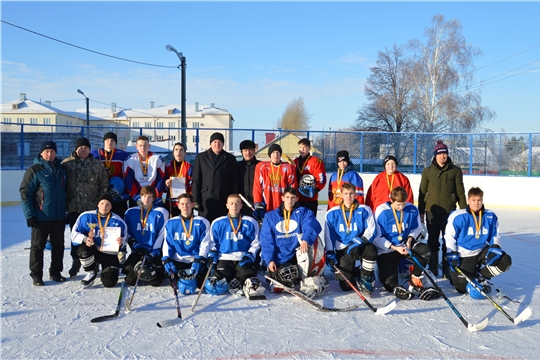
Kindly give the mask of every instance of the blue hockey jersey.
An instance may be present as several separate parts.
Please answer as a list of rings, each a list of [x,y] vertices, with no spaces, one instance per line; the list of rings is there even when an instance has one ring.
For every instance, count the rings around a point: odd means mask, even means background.
[[[124,219],[126,223],[129,238],[135,238],[135,248],[143,247],[149,252],[159,252],[153,250],[161,250],[164,238],[164,226],[169,217],[169,213],[165,208],[157,207],[151,209],[144,228],[142,223],[148,212],[144,209],[141,217],[141,206],[137,206],[128,209],[125,214]]]
[[[387,202],[378,206],[375,213],[375,218],[380,230],[380,235],[374,240],[374,244],[378,249],[378,255],[394,251],[389,246],[397,246],[406,244],[409,235],[415,239],[421,234],[422,230],[421,222],[418,208],[414,205],[407,202],[402,211],[396,210],[396,215],[403,225],[400,232],[399,232],[390,202]]]
[[[260,247],[259,234],[259,226],[256,220],[249,216],[243,216],[232,220],[234,228],[237,229],[241,218],[241,223],[237,233],[235,235],[228,216],[223,216],[216,219],[212,222],[210,234],[212,241],[212,249],[218,251],[220,260],[228,260],[239,261],[245,253],[249,252],[255,258],[256,254]]]
[[[111,213],[111,216],[108,222],[106,222],[106,217],[99,217],[98,221],[98,214],[97,210],[90,210],[92,211],[87,211],[80,214],[75,223],[71,232],[71,243],[76,246],[81,245],[89,233],[91,228],[88,224],[97,224],[101,221],[101,226],[114,227],[121,227],[121,237],[124,244],[126,243],[127,235],[127,227],[125,223],[118,215]],[[98,225],[94,231],[94,242],[99,250],[102,243],[102,240]]]
[[[350,221],[350,229],[347,228],[346,221],[343,216],[342,206],[338,206],[334,207],[328,211],[325,216],[325,246],[326,250],[340,250],[346,248],[352,241],[355,237],[359,238],[363,236],[372,243],[378,233],[376,224],[371,210],[367,205],[356,204]],[[346,210],[345,215],[349,222],[350,210]]]
[[[181,216],[170,218],[165,225],[165,240],[163,244],[163,256],[178,262],[191,263],[196,255],[207,257],[209,251],[211,246],[210,232],[210,225],[207,219],[200,216],[194,216],[192,222],[188,219],[184,220]],[[190,232],[189,237],[186,231]]]

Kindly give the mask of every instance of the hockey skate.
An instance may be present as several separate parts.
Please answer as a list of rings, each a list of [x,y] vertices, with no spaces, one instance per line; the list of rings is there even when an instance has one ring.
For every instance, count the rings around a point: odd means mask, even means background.
[[[423,279],[423,275],[417,277],[411,273],[409,282],[410,284],[409,288],[409,292],[416,294],[421,300],[429,300],[433,298],[436,298],[440,296],[439,291],[432,287],[424,287],[422,279]]]
[[[81,284],[83,287],[83,289],[85,289],[93,285],[94,281],[95,280],[97,276],[98,270],[92,270],[88,272],[87,271],[86,277],[81,280]]]
[[[492,283],[490,283],[486,278],[485,279],[479,271],[476,276],[475,281],[483,291],[484,293],[489,294],[491,293],[491,287]]]
[[[360,275],[357,279],[357,286],[360,292],[367,298],[371,298],[374,288],[374,277],[372,276]]]
[[[264,293],[265,289],[262,285],[260,280],[256,277],[252,277],[247,279],[244,284],[243,291],[248,300],[265,300],[266,298]]]

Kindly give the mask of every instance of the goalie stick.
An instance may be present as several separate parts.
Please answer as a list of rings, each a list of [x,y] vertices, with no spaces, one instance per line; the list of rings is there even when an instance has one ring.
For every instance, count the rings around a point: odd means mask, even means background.
[[[469,284],[470,284],[485,297],[493,304],[495,308],[501,312],[505,317],[511,321],[516,325],[528,319],[532,315],[532,311],[530,307],[528,307],[521,312],[516,318],[512,318],[505,310],[486,293],[485,293],[481,287],[468,276],[458,267],[456,267],[455,270],[466,279]]]
[[[209,277],[214,265],[214,263],[212,263],[209,268],[203,281],[196,298],[194,300],[192,304],[191,311],[194,312],[195,307],[197,304],[201,295],[205,284],[208,278]]]
[[[482,321],[480,323],[474,324],[468,322],[455,307],[440,287],[432,276],[430,272],[426,271],[426,270],[418,260],[411,250],[407,248],[407,251],[413,260],[420,268],[433,285],[439,292],[446,302],[448,306],[452,309],[455,315],[456,315],[469,331],[473,332],[483,330],[488,324],[488,319],[487,317]]]
[[[97,323],[102,322],[113,319],[119,316],[122,300],[125,285],[125,281],[123,281],[121,287],[119,295],[116,309],[114,314],[102,316],[91,319],[92,324],[93,323]]]
[[[345,277],[342,272],[338,269],[336,265],[333,265],[333,267],[338,274],[342,276],[342,277],[347,283],[354,291],[364,302],[373,312],[379,315],[383,315],[389,312],[393,309],[394,309],[396,305],[396,301],[392,300],[390,303],[385,306],[381,308],[375,308],[357,288],[350,281],[350,280]]]
[[[178,294],[178,286],[176,278],[174,277],[172,273],[171,273],[169,277],[170,284],[173,289],[175,298],[175,302],[177,313],[177,318],[168,320],[161,321],[157,323],[157,326],[161,328],[172,326],[173,326],[182,322],[182,318],[181,311],[179,303]]]
[[[292,288],[286,286],[280,282],[270,277],[265,275],[265,278],[274,284],[282,288],[287,292],[302,300],[313,307],[320,311],[325,312],[341,312],[350,311],[358,308],[360,306],[355,305],[344,308],[330,308],[323,305],[306,296],[306,295]]]

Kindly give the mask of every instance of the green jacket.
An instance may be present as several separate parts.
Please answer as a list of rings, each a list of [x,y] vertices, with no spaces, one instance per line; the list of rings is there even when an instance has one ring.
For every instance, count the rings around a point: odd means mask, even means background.
[[[463,175],[461,169],[453,164],[449,156],[448,160],[442,168],[438,165],[434,157],[431,165],[425,168],[422,173],[418,201],[418,207],[421,214],[427,211],[436,214],[447,214],[456,209],[456,202],[461,209],[466,208],[467,204],[465,196],[465,191],[463,181]]]

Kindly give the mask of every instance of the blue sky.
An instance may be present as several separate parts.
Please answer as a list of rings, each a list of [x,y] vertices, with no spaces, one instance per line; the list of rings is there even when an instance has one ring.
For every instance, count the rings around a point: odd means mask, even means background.
[[[364,83],[376,61],[378,52],[396,45],[403,45],[413,39],[425,40],[423,32],[435,14],[460,21],[467,41],[481,49],[484,54],[475,60],[477,82],[497,80],[529,70],[525,73],[480,87],[483,103],[497,113],[497,119],[483,125],[495,131],[520,132],[540,131],[540,2],[180,2],[11,2],[1,1],[1,19],[59,40],[99,52],[136,61],[173,67],[153,67],[112,59],[65,45],[2,23],[1,28],[2,52],[2,102],[14,100],[24,91],[31,100],[52,101],[52,105],[67,110],[84,108],[84,98],[75,91],[80,88],[91,100],[91,108],[110,107],[111,101],[124,108],[149,108],[151,100],[157,105],[180,104],[180,71],[175,68],[180,62],[174,53],[166,51],[165,46],[170,43],[187,58],[187,103],[215,104],[233,113],[236,128],[274,128],[288,103],[296,97],[303,97],[307,109],[312,115],[312,130],[347,128],[355,121],[357,109],[366,101],[363,92]]]

